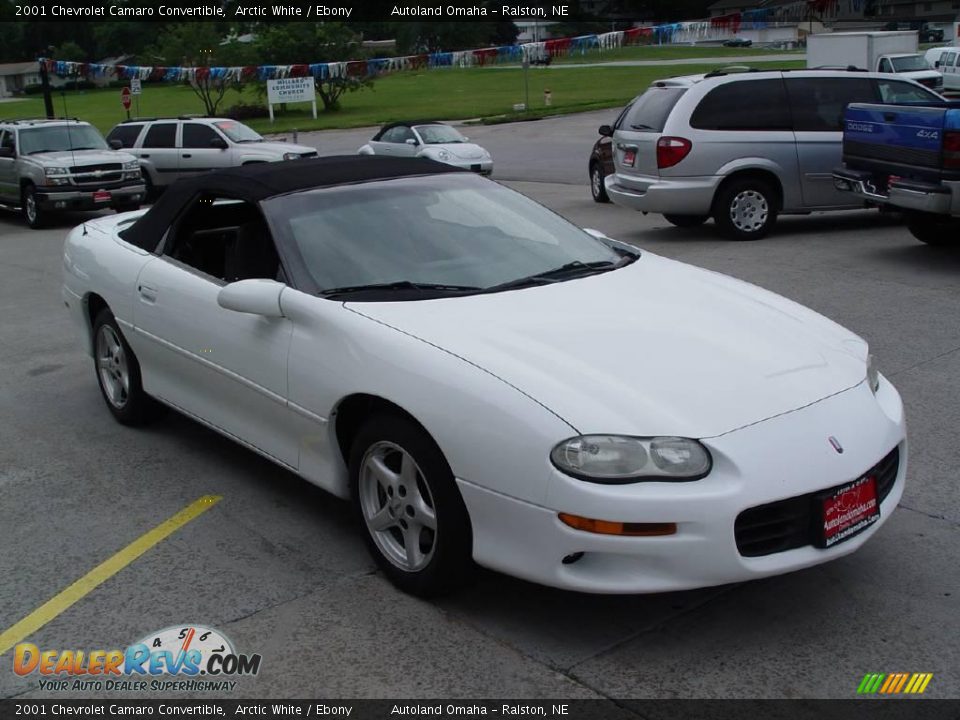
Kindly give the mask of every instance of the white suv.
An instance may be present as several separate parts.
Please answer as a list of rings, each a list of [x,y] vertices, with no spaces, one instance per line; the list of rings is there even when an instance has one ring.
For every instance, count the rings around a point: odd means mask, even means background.
[[[246,125],[232,119],[181,117],[125,121],[113,128],[107,137],[108,142],[118,141],[124,150],[136,156],[139,160],[144,180],[149,191],[167,186],[176,180],[210,170],[256,163],[293,160],[318,156],[317,150],[311,147],[284,142],[268,141]]]

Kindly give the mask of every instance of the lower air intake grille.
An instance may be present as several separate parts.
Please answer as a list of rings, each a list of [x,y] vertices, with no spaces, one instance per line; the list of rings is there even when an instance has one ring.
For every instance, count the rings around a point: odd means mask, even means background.
[[[815,498],[818,492],[774,502],[748,509],[740,513],[735,522],[735,537],[738,550],[744,557],[759,557],[814,544],[819,516]],[[874,475],[879,503],[889,495],[897,476],[900,462],[899,448],[897,446],[864,475]]]

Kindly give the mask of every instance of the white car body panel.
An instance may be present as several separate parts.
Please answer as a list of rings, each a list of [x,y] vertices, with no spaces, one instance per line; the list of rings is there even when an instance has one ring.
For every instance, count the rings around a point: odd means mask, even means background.
[[[907,445],[902,403],[894,387],[882,377],[876,394],[865,383],[867,346],[861,339],[814,312],[759,288],[647,253],[624,269],[576,280],[494,294],[408,302],[339,302],[284,288],[279,297],[284,317],[270,318],[222,309],[215,300],[224,283],[130,245],[115,235],[136,213],[97,219],[71,231],[65,244],[63,297],[91,353],[87,305],[95,295],[106,301],[138,357],[146,391],[343,498],[349,494],[345,461],[336,438],[337,409],[344,399],[360,393],[386,399],[410,413],[439,444],[453,472],[471,518],[474,558],[482,565],[545,584],[591,592],[656,592],[733,582],[805,568],[855,551],[874,534],[900,500],[906,471]],[[734,520],[743,509],[840,485],[859,477],[897,447],[901,456],[895,482],[881,505],[881,520],[857,536],[826,550],[808,546],[760,557],[741,557],[734,539]],[[702,480],[604,485],[580,481],[557,470],[549,459],[551,448],[568,437],[587,432],[698,437],[713,455],[713,469]],[[677,523],[677,534],[661,537],[622,537],[579,532],[559,522],[559,511],[610,521]],[[565,565],[563,558],[584,552],[581,560]],[[831,447],[830,436],[843,443],[843,454]]]
[[[712,437],[815,402],[862,382],[866,345],[862,340],[819,315],[775,295],[724,276],[645,253],[642,259],[622,270],[538,288],[468,297],[446,302],[355,304],[357,311],[467,358],[482,358],[483,367],[547,405],[583,434],[608,432],[612,424],[621,433],[642,436],[666,435]],[[656,377],[656,384],[641,382]]]

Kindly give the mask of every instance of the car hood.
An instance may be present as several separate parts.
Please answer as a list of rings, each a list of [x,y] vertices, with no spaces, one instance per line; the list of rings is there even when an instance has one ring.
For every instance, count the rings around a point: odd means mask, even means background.
[[[125,152],[110,150],[79,150],[77,151],[63,151],[42,153],[26,156],[30,160],[45,167],[64,167],[81,166],[131,162],[137,159],[133,156]]]
[[[347,303],[348,308],[456,355],[489,372],[544,405],[582,433],[618,433],[640,435],[671,435],[704,438],[716,436],[805,406],[859,384],[865,379],[867,347],[862,339],[815,312],[769,292],[732,278],[645,253],[637,262],[619,270],[560,283],[493,294],[409,302]]]
[[[267,154],[282,157],[286,153],[296,153],[300,155],[310,153],[317,153],[316,148],[292,143],[273,141],[265,141],[263,142],[243,143],[237,144],[245,153],[254,154]]]
[[[479,159],[485,156],[486,151],[479,145],[472,143],[438,143],[424,146],[424,151],[442,149],[461,159]]]

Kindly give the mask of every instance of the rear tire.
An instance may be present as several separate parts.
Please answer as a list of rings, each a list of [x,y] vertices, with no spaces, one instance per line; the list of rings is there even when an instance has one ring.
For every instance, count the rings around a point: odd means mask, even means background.
[[[158,198],[159,193],[151,178],[150,174],[147,170],[141,169],[141,175],[145,189],[144,198],[147,203],[152,203]]]
[[[747,177],[740,179],[734,179],[722,186],[715,199],[713,213],[714,219],[723,234],[729,239],[743,241],[760,239],[766,236],[776,223],[778,210],[778,196],[771,184],[760,178]]]
[[[139,364],[135,355],[127,343],[112,313],[106,307],[96,315],[93,328],[94,362],[99,387],[104,400],[115,419],[122,424],[130,426],[140,426],[152,421],[162,413],[163,407],[143,391]]]
[[[687,215],[663,214],[663,218],[676,227],[685,228],[696,227],[702,225],[710,217],[707,215]]]
[[[353,507],[360,522],[367,547],[380,569],[401,590],[420,597],[432,597],[457,589],[469,580],[474,568],[472,557],[472,532],[469,516],[451,470],[439,448],[426,432],[410,419],[394,412],[372,417],[360,430],[352,443],[349,465]]]
[[[610,200],[606,190],[604,182],[605,178],[602,168],[599,163],[595,162],[590,164],[590,177],[591,193],[594,201],[598,203],[609,203]]]
[[[960,220],[952,217],[918,212],[907,214],[906,219],[907,227],[911,234],[918,240],[932,246],[943,246],[960,245],[955,236],[960,228]]]

